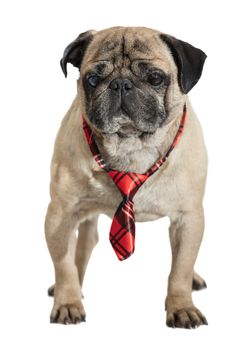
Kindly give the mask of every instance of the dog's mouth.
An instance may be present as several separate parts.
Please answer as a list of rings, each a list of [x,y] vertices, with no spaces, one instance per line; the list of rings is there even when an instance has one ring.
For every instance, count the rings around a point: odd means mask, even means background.
[[[111,136],[116,135],[120,138],[125,138],[132,137],[141,138],[147,135],[153,134],[154,133],[149,130],[145,130],[147,129],[143,126],[142,127],[138,125],[130,118],[125,114],[127,113],[121,113],[121,114],[115,117],[112,121],[111,130],[102,130],[102,134],[106,136]]]
[[[121,125],[117,132],[116,133],[120,138],[133,137],[139,137],[141,136],[143,132],[140,130],[139,130],[132,125],[128,124],[124,125]]]
[[[100,115],[95,118],[95,113],[90,117],[90,112],[89,115],[90,120],[97,132],[106,138],[117,137],[121,139],[135,138],[138,139],[148,138],[153,135],[158,127],[160,127],[160,123],[154,123],[152,117],[146,116],[146,118],[141,118],[134,115],[130,115],[122,109],[114,112],[114,114],[107,117]]]
[[[129,138],[131,137],[142,138],[145,136],[153,134],[153,132],[150,132],[141,130],[130,124],[125,124],[127,125],[121,125],[117,130],[109,132],[102,132],[103,135],[107,137],[113,136],[117,136],[120,138]]]

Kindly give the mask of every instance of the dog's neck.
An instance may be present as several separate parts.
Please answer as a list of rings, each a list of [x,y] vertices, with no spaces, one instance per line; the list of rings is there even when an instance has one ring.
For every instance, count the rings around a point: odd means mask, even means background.
[[[181,121],[183,105],[176,109],[169,116],[168,123],[167,123],[159,128],[151,135],[146,135],[143,137],[137,137],[133,136],[122,138],[116,134],[109,136],[103,136],[96,133],[94,136],[100,152],[105,161],[109,167],[121,171],[143,173],[147,171],[155,162],[165,154],[172,142],[175,136]]]

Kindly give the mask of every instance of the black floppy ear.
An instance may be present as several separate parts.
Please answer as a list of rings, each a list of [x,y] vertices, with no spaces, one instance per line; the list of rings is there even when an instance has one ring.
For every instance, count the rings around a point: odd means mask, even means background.
[[[65,48],[63,56],[61,60],[60,59],[60,64],[65,77],[67,77],[67,63],[71,63],[74,67],[80,68],[81,63],[87,47],[92,40],[93,38],[93,31],[88,31],[80,34],[76,39]]]
[[[169,35],[161,34],[160,36],[163,41],[167,44],[172,53],[173,57],[178,69],[178,81],[181,89],[184,94],[188,93],[198,81],[202,73],[204,62],[207,56],[203,51],[183,41],[177,39]]]

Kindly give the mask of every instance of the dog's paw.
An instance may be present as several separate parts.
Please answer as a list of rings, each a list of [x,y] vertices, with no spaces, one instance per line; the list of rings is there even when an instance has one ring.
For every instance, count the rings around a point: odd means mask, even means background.
[[[55,304],[52,310],[50,317],[50,323],[69,324],[76,324],[87,321],[86,320],[86,316],[84,308],[81,302],[79,301],[72,304]]]
[[[196,273],[194,273],[192,283],[192,290],[198,291],[203,289],[207,288],[207,284],[206,283],[201,276],[200,276]]]
[[[202,325],[208,325],[208,323],[205,317],[196,307],[192,306],[189,306],[191,307],[172,310],[168,310],[167,313],[167,319],[166,323],[168,327],[177,328],[185,328],[187,329],[196,328]]]

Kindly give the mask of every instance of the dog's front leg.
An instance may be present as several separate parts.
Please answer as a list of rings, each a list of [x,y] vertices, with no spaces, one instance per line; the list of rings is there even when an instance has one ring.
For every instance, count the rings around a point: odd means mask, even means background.
[[[79,229],[78,238],[76,247],[75,260],[78,271],[80,286],[82,287],[85,274],[89,259],[94,248],[98,241],[98,234],[97,229],[98,215],[86,220],[80,224]]]
[[[78,271],[75,262],[75,246],[74,235],[79,223],[78,217],[74,213],[69,210],[66,210],[57,202],[51,202],[48,208],[45,224],[45,231],[47,243],[54,264],[55,272],[55,286],[54,305],[50,316],[51,322],[67,324],[68,323],[78,323],[85,320],[85,312],[81,300],[81,290],[79,280]]]
[[[167,325],[171,327],[192,328],[196,327],[202,324],[207,324],[206,318],[202,314],[193,304],[192,299],[192,287],[193,271],[194,265],[202,239],[204,228],[204,216],[203,209],[200,208],[195,210],[177,213],[170,216],[171,221],[170,230],[170,239],[172,251],[172,265],[168,283],[168,294],[166,299],[167,319]]]

